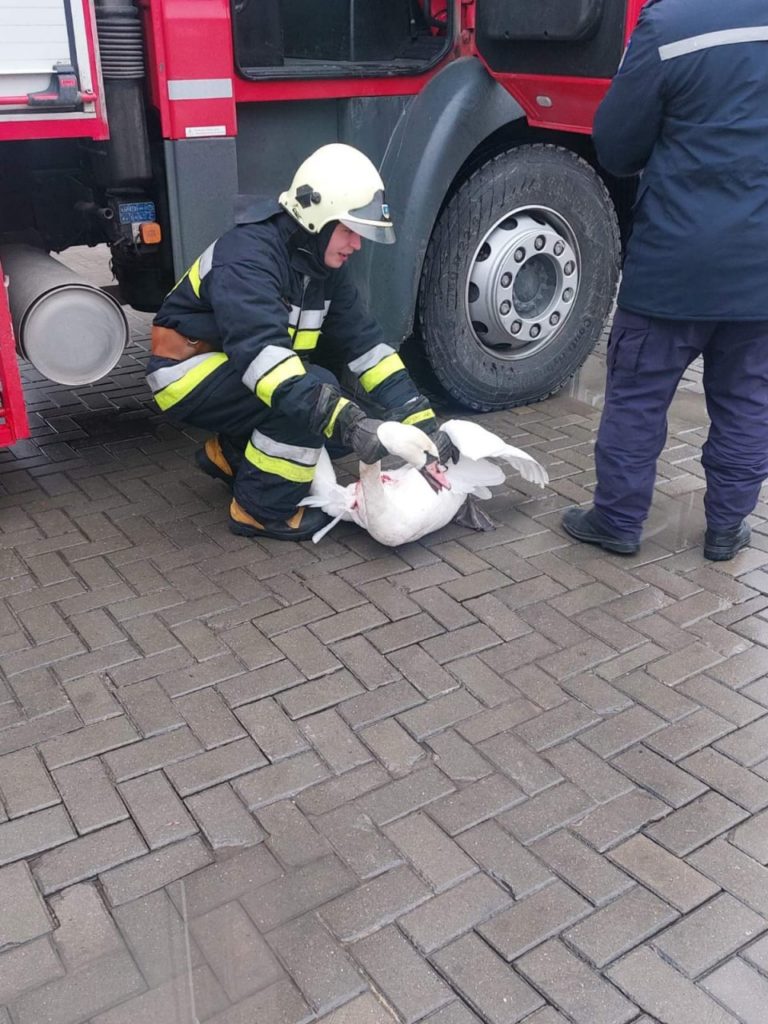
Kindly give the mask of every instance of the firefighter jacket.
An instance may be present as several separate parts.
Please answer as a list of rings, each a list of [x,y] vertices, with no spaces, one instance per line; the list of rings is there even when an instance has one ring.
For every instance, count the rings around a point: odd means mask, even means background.
[[[331,271],[323,265],[317,237],[304,232],[273,200],[259,200],[247,207],[233,227],[203,252],[164,301],[154,321],[159,326],[171,328],[190,339],[208,342],[223,356],[197,356],[180,365],[174,376],[180,378],[154,392],[157,403],[166,411],[182,399],[186,413],[206,397],[205,373],[213,374],[225,355],[241,377],[243,384],[267,406],[299,425],[309,424],[319,393],[318,377],[306,372],[305,362],[310,361],[319,345],[333,345],[374,403],[390,411],[420,397],[397,352],[387,344],[378,326],[363,308],[345,267]],[[432,410],[423,408],[405,420],[428,428],[435,420]],[[325,433],[330,438],[334,419],[346,400],[340,399]]]
[[[610,173],[621,176],[641,174],[618,303],[626,311],[661,318],[693,320],[768,320],[768,5],[762,0],[650,0],[642,12],[622,64],[595,118],[594,140],[599,160]]]

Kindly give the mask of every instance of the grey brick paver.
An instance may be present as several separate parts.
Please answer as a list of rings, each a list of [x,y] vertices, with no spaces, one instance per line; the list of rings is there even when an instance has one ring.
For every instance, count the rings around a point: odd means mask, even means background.
[[[643,884],[682,912],[688,912],[718,892],[719,887],[703,874],[643,836],[638,835],[633,837],[611,851],[609,855],[612,861],[617,864]]]
[[[146,846],[133,823],[129,821],[123,821],[87,835],[45,853],[36,860],[33,868],[35,877],[42,891],[47,894],[92,877],[146,853]]]
[[[113,868],[100,876],[101,884],[112,906],[118,906],[154,891],[210,863],[211,856],[198,837],[192,837],[183,841],[146,854],[129,863]]]
[[[56,951],[68,971],[76,970],[88,963],[124,948],[124,941],[93,883],[80,883],[65,889],[49,901],[57,924],[53,938]]]
[[[400,927],[416,946],[426,953],[430,953],[502,910],[511,902],[508,894],[485,874],[477,874],[427,901],[421,906],[399,918]]]
[[[365,764],[342,775],[330,778],[326,781],[313,784],[299,792],[295,799],[296,803],[304,813],[315,815],[325,814],[373,790],[382,789],[391,778],[379,764]]]
[[[278,981],[282,975],[282,969],[264,940],[259,934],[239,904],[229,903],[195,918],[191,923],[191,932],[198,946],[231,1000],[235,1002]]]
[[[434,956],[434,962],[474,1009],[490,1024],[515,1024],[544,1003],[542,997],[516,974],[476,935],[468,935],[445,947]]]
[[[202,749],[200,743],[188,728],[181,728],[165,734],[152,737],[105,755],[104,760],[115,781],[120,782],[159,768],[162,768],[197,754]]]
[[[198,739],[208,749],[242,737],[246,734],[238,720],[228,709],[218,694],[214,690],[207,688],[176,699],[175,706]]]
[[[187,808],[195,819],[213,849],[225,849],[256,844],[264,838],[263,832],[229,785],[223,784],[203,791],[185,800]]]
[[[507,960],[511,961],[564,929],[569,925],[589,914],[592,908],[590,904],[559,880],[517,902],[510,908],[499,913],[477,928],[481,935]]]
[[[748,816],[747,812],[718,794],[709,792],[669,815],[663,820],[646,829],[646,834],[678,856],[685,856],[693,850],[726,831]]]
[[[593,805],[593,801],[585,794],[567,781],[547,790],[499,816],[500,823],[523,843],[527,844],[574,820],[583,818]]]
[[[349,952],[360,963],[390,1004],[396,1008],[406,1024],[410,1024],[421,1019],[428,1013],[453,1000],[455,995],[394,926],[388,926],[375,934],[352,945]]]
[[[160,771],[123,783],[120,787],[120,794],[127,805],[148,846],[153,849],[187,837],[198,832],[195,823],[165,777]]]
[[[6,928],[24,944],[0,951],[0,982],[13,1004],[0,1024],[33,1024],[14,1012],[70,1024],[147,1024],[187,1015],[218,1024],[428,1024],[471,1024],[510,1019],[521,1024],[601,1024],[618,992],[609,973],[642,953],[650,956],[630,995],[634,1024],[699,1024],[713,1007],[743,1024],[763,1009],[768,943],[760,930],[768,916],[768,684],[765,680],[768,606],[765,499],[754,510],[752,548],[715,568],[702,561],[700,445],[705,435],[700,362],[688,370],[661,461],[656,528],[635,557],[624,561],[570,541],[557,528],[562,508],[591,500],[598,407],[581,400],[605,357],[602,344],[567,397],[492,415],[490,428],[541,457],[551,472],[550,490],[535,494],[514,475],[491,503],[498,530],[479,534],[457,525],[391,552],[348,523],[317,545],[245,541],[227,534],[225,492],[190,468],[202,435],[159,422],[142,381],[149,316],[128,311],[140,338],[100,387],[61,389],[24,372],[34,399],[33,436],[0,457],[0,657],[9,682],[0,682],[0,873]],[[128,966],[127,951],[140,973],[139,988],[97,1008],[99,965]],[[156,847],[93,877],[130,827]],[[252,978],[262,940],[279,934],[276,977]],[[504,985],[531,992],[517,964],[534,963],[538,1009],[505,997]],[[64,888],[43,897],[34,879],[53,865]],[[211,969],[187,925],[205,930]],[[65,254],[88,267],[104,248]],[[32,1000],[53,980],[57,1002]],[[335,937],[326,914],[344,908]]]
[[[0,1006],[10,1004],[25,992],[29,991],[34,992],[47,983],[65,973],[48,937],[44,936],[37,939],[0,953]]]
[[[418,812],[393,822],[384,829],[385,834],[437,893],[449,888],[475,872],[477,868],[471,859],[463,852],[460,845],[450,838],[423,812]]]
[[[763,916],[768,916],[768,869],[723,839],[717,839],[688,857],[690,864],[735,897]]]
[[[553,939],[524,956],[516,965],[519,971],[578,1024],[625,1024],[636,1015],[636,1007],[580,960],[569,952],[563,944]]]
[[[242,895],[241,901],[255,923],[262,932],[267,932],[284,923],[354,890],[358,880],[353,874],[332,852],[326,851],[327,855],[289,871],[281,877]]]
[[[355,696],[363,694],[362,700],[365,696],[363,688],[347,670],[343,669],[327,676],[300,684],[278,694],[277,698],[290,718],[295,720],[316,713],[345,701],[350,702]]]
[[[341,896],[322,907],[320,912],[323,919],[336,936],[344,942],[362,938],[427,900],[430,894],[428,889],[408,866],[399,866],[367,882],[346,895]]]
[[[42,1020],[49,1024],[69,1024],[89,1018],[143,991],[144,983],[130,956],[124,952],[119,952],[88,964],[80,970],[66,975],[22,996],[12,1004],[12,1013],[17,1024],[39,1024]]]
[[[532,853],[542,860],[565,881],[597,906],[604,904],[632,886],[631,879],[576,836],[566,830],[561,830],[533,844],[531,848]]]
[[[131,743],[140,738],[126,717],[118,717],[86,726],[59,739],[53,739],[41,744],[41,753],[49,769],[54,769]]]
[[[299,723],[299,728],[309,742],[334,772],[341,773],[370,761],[371,755],[334,708],[303,719]]]
[[[0,757],[0,794],[7,813],[12,818],[51,806],[61,801],[60,797],[37,753],[34,749],[25,749]]]
[[[572,825],[572,830],[601,852],[606,850],[637,831],[649,822],[662,818],[669,813],[670,809],[666,804],[647,793],[638,790],[634,790],[598,807]]]
[[[459,846],[488,873],[510,889],[515,899],[519,899],[541,888],[554,880],[554,875],[531,853],[494,821],[487,821],[468,830],[456,837]]]
[[[566,942],[598,968],[602,968],[607,964],[633,948],[679,917],[676,911],[648,890],[636,886],[610,904],[604,907],[570,929],[564,935]]]
[[[449,835],[455,835],[486,819],[494,817],[509,808],[524,801],[526,795],[503,775],[497,774],[482,779],[432,804],[427,812]]]
[[[204,866],[171,885],[168,890],[176,906],[192,917],[202,914],[223,904],[237,899],[282,876],[283,872],[274,857],[264,845],[241,851],[230,857]]]
[[[114,823],[128,817],[128,812],[113,785],[99,759],[95,758],[66,766],[53,772],[53,778],[60,792],[67,810],[79,833],[84,834]]]
[[[696,778],[683,770],[687,763],[677,766],[641,744],[626,751],[612,760],[612,764],[617,767],[636,783],[675,808],[680,807],[706,792],[706,786]]]
[[[0,868],[0,906],[2,910],[0,917],[0,949],[22,944],[47,933],[53,930],[54,924],[25,862]]]
[[[323,834],[346,864],[362,879],[371,878],[401,863],[403,859],[395,847],[381,833],[367,816],[352,805],[347,805],[314,819],[314,825]],[[309,842],[300,841],[299,849],[305,850],[308,845],[310,854],[317,856]]]
[[[631,790],[633,786],[623,775],[575,739],[547,750],[544,755],[566,778],[575,784],[597,803],[605,803]]]
[[[242,706],[236,711],[239,720],[267,758],[273,762],[308,749],[309,743],[283,712],[273,698],[265,699]]]
[[[269,943],[289,969],[292,977],[304,996],[317,1012],[323,1013],[346,1002],[366,989],[366,985],[351,959],[340,944],[324,929],[315,916],[308,915],[269,933]]]
[[[76,835],[68,816],[62,807],[57,806],[38,811],[0,825],[0,865],[28,857],[73,839]]]
[[[166,768],[166,773],[176,789],[181,796],[188,796],[221,782],[241,776],[268,763],[256,745],[247,737],[193,756],[180,763]]]
[[[728,894],[722,893],[653,940],[653,944],[675,967],[689,977],[696,977],[737,951],[765,931],[768,925],[765,920]]]
[[[252,810],[271,802],[293,796],[302,790],[327,777],[328,771],[314,754],[308,751],[274,765],[268,765],[238,779],[233,784],[235,790],[248,808]]]
[[[704,992],[662,960],[660,956],[647,947],[641,947],[610,968],[607,973],[611,980],[637,1004],[664,1024],[700,1024],[705,1021],[709,1024],[736,1024],[736,1018],[718,1005]]]
[[[716,970],[703,981],[702,985],[745,1024],[761,1024],[765,1017],[765,1010],[768,1003],[768,981],[751,967],[739,959],[735,958]]]

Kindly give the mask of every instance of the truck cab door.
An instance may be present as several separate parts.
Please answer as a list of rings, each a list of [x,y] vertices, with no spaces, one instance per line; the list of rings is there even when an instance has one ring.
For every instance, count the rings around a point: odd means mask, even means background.
[[[476,48],[492,73],[501,74],[548,75],[587,78],[610,78],[615,72],[621,57],[629,29],[633,26],[643,0],[513,0],[476,0]]]

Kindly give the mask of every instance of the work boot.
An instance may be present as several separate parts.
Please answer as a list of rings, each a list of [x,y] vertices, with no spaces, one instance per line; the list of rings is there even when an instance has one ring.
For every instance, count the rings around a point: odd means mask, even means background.
[[[594,508],[587,510],[576,508],[571,508],[566,510],[562,518],[561,523],[566,533],[577,540],[586,543],[593,544],[609,552],[624,555],[634,555],[639,549],[639,542],[616,536],[602,526]]]
[[[218,435],[207,439],[203,447],[195,452],[195,458],[198,468],[212,478],[223,481],[231,491],[234,481],[234,472],[230,464],[224,455]]]
[[[232,533],[253,538],[267,538],[296,541],[311,539],[314,534],[328,524],[330,518],[319,509],[305,506],[299,507],[288,520],[268,520],[260,521],[251,516],[233,499],[230,506],[230,529]]]
[[[724,561],[732,559],[739,551],[750,543],[751,537],[751,529],[743,519],[737,526],[726,529],[718,530],[707,528],[704,543],[704,557],[709,560],[716,561]]]

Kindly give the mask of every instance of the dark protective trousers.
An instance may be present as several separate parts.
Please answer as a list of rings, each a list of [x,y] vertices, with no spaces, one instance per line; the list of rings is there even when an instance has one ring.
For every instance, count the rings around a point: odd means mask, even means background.
[[[315,463],[321,449],[326,447],[332,459],[346,454],[346,450],[330,444],[325,436],[289,418],[278,414],[244,386],[240,375],[228,359],[187,397],[176,403],[166,414],[169,418],[218,434],[223,452],[235,474],[233,493],[240,506],[258,520],[285,520],[295,512],[298,504],[309,492]],[[306,371],[322,381],[339,387],[336,377],[324,367],[308,365]],[[160,363],[152,357],[148,369],[151,373]]]
[[[597,480],[594,503],[597,514],[611,534],[634,541],[638,540],[652,500],[657,460],[666,442],[668,409],[685,369],[701,354],[704,365],[703,384],[711,428],[701,453],[706,478],[705,511],[708,528],[719,530],[735,526],[754,510],[763,481],[768,477],[768,322],[675,321],[651,318],[617,310],[608,346],[606,396],[595,449]]]

